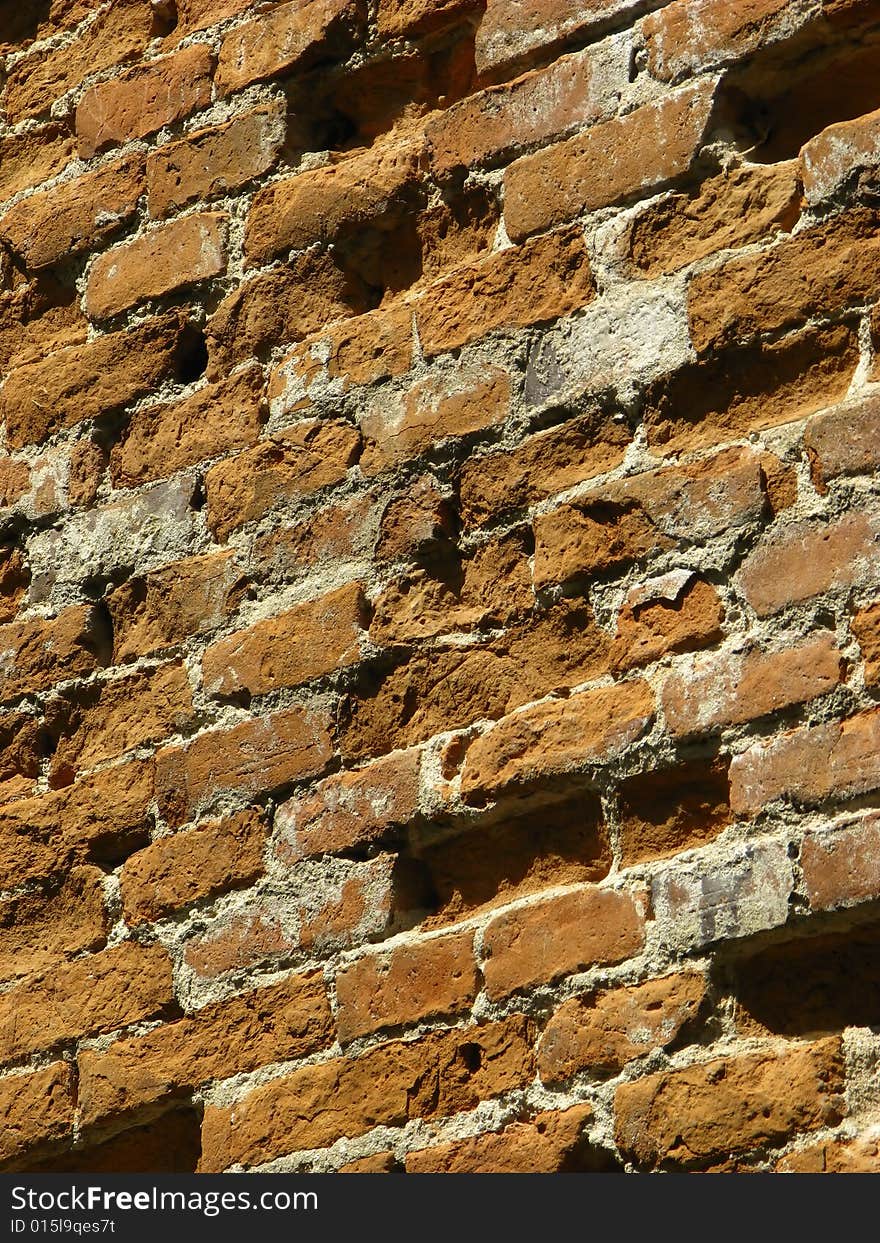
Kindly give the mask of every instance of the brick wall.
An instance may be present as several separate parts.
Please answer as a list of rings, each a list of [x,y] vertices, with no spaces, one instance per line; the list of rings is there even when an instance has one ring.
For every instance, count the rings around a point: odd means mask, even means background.
[[[24,1170],[864,1170],[880,1166],[880,498],[874,472],[880,464],[880,9],[870,0],[75,0],[0,1],[0,419],[0,1162]]]

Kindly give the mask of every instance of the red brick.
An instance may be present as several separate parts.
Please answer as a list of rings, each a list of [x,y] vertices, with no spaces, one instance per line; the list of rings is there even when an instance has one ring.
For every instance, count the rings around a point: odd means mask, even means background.
[[[245,239],[245,250],[249,266],[259,266],[291,251],[304,249],[318,241],[329,244],[341,233],[399,218],[405,209],[406,197],[419,185],[424,145],[423,139],[407,140],[393,139],[318,169],[304,171],[293,177],[273,183],[255,195],[248,216]]]
[[[614,113],[624,78],[623,67],[610,65],[590,51],[563,58],[545,69],[536,70],[502,86],[489,88],[452,106],[427,125],[425,133],[431,146],[433,167],[441,177],[462,170],[501,163],[535,145],[545,145]]]
[[[250,1167],[297,1150],[325,1147],[343,1135],[353,1138],[379,1125],[397,1126],[419,1117],[440,1117],[471,1109],[480,1102],[529,1083],[534,1073],[529,1020],[516,1016],[501,1022],[432,1034],[415,1043],[397,1042],[380,1046],[357,1058],[341,1058],[298,1070],[258,1088],[231,1107],[208,1106],[204,1114],[202,1172],[220,1171],[237,1162]]]
[[[37,193],[20,202],[0,219],[0,237],[29,269],[37,269],[93,248],[109,237],[134,215],[144,182],[144,161],[141,155],[132,155],[101,170]]]
[[[542,1174],[592,1172],[610,1165],[609,1159],[604,1164],[586,1140],[585,1129],[593,1118],[592,1106],[580,1103],[560,1112],[545,1111],[529,1122],[519,1121],[511,1123],[500,1131],[440,1144],[430,1148],[408,1153],[405,1158],[406,1172],[413,1174],[458,1173]]]
[[[876,556],[875,545],[878,537],[868,516],[862,512],[845,514],[839,518],[821,523],[802,521],[765,536],[745,560],[738,575],[739,586],[752,608],[763,617],[832,589],[847,588],[873,578],[872,566]]]
[[[329,326],[307,338],[276,367],[270,379],[269,394],[286,411],[294,410],[315,391],[328,382],[339,380],[344,388],[403,374],[411,368],[413,357],[413,313],[409,304],[398,301],[376,310]]]
[[[668,653],[688,651],[706,646],[720,639],[724,610],[716,590],[703,579],[688,571],[673,571],[668,574],[642,583],[631,589],[618,616],[615,641],[611,651],[611,663],[614,670],[623,671],[650,663]]]
[[[691,335],[695,348],[701,353],[750,339],[760,332],[776,332],[797,327],[816,315],[828,316],[877,297],[876,255],[880,246],[880,217],[874,212],[857,208],[779,242],[768,250],[743,258],[734,258],[692,278],[688,288],[688,306]]]
[[[80,1037],[112,1031],[128,1024],[159,1016],[174,1003],[170,960],[165,950],[157,946],[142,947],[133,943],[125,943],[58,968],[52,973],[31,978],[0,996],[0,1061],[7,1063],[35,1053],[47,1051]]]
[[[852,631],[860,647],[864,661],[864,678],[866,686],[874,688],[880,684],[880,604],[875,603],[857,612],[852,621]]]
[[[189,679],[182,664],[168,664],[156,670],[106,682],[78,695],[69,708],[62,702],[56,706],[63,723],[62,735],[51,761],[50,780],[54,785],[68,785],[78,771],[85,771],[135,748],[157,743],[192,726],[195,716]]]
[[[52,620],[37,619],[12,623],[0,629],[0,649],[3,655],[0,665],[0,699],[8,700],[46,690],[61,681],[89,675],[108,661],[106,649],[110,637],[104,631],[100,614],[93,606],[70,606]]]
[[[663,685],[662,700],[667,723],[674,736],[684,736],[711,731],[723,726],[742,723],[792,705],[807,702],[834,689],[841,682],[844,669],[842,657],[831,634],[826,633],[798,646],[776,652],[728,652],[695,657],[678,664]]]
[[[718,1059],[688,1068],[662,1072],[619,1087],[615,1099],[615,1138],[623,1153],[643,1166],[667,1169],[692,1169],[765,1146],[777,1146],[799,1131],[811,1131],[838,1123],[843,1114],[844,1071],[840,1039],[830,1039],[786,1052],[762,1052],[734,1058]]]
[[[223,273],[226,267],[225,230],[228,217],[222,213],[205,213],[186,217],[155,229],[135,240],[118,246],[100,256],[90,271],[85,297],[85,308],[91,318],[103,318],[114,315],[147,299],[160,297]]]
[[[216,729],[205,732],[188,744],[159,751],[157,758],[157,796],[161,812],[171,824],[184,824],[199,806],[225,793],[253,795],[269,791],[299,779],[315,776],[323,769],[332,754],[327,720],[322,712],[294,709],[248,720],[228,730]]]
[[[212,1003],[183,1018],[140,1036],[116,1042],[104,1051],[82,1051],[79,1056],[79,1107],[82,1126],[90,1126],[108,1117],[118,1117],[137,1108],[185,1094],[209,1080],[258,1069],[265,1064],[307,1056],[332,1043],[333,1022],[320,973],[303,976],[291,976],[280,982]]]
[[[705,139],[713,103],[712,83],[689,87],[658,102],[647,104],[625,116],[595,125],[586,132],[514,162],[505,174],[505,224],[510,237],[515,241],[588,212],[651,192],[689,172]]]
[[[614,964],[641,953],[645,937],[643,911],[629,894],[587,886],[565,894],[541,899],[496,915],[485,928],[482,939],[483,962],[482,967],[486,991],[491,1000],[499,1000],[519,990],[552,983],[562,977],[583,971],[592,966]]]
[[[823,910],[872,901],[880,896],[880,823],[877,816],[869,814],[858,821],[822,832],[810,832],[805,836],[801,850],[801,864],[808,896],[813,910]]]
[[[114,79],[90,88],[81,98],[76,110],[76,129],[80,157],[87,159],[101,151],[134,139],[145,137],[210,104],[214,57],[207,46],[197,43],[177,53],[137,67]]]
[[[520,247],[508,248],[470,265],[462,265],[429,286],[415,301],[416,321],[421,348],[426,357],[454,350],[493,331],[508,331],[559,318],[590,303],[595,295],[595,286],[581,230],[563,229],[529,241]]]
[[[473,929],[458,933],[408,942],[388,951],[370,953],[343,967],[336,975],[339,1038],[344,1043],[385,1028],[396,1027],[469,1010],[475,1000],[479,985],[473,953]]]
[[[368,408],[360,421],[365,444],[359,464],[365,474],[370,475],[416,456],[435,445],[453,437],[461,437],[502,424],[510,409],[511,386],[507,372],[484,366],[472,369],[459,366],[451,377],[432,376],[413,385],[399,403],[390,404],[386,395],[378,397]]]
[[[75,1108],[75,1096],[70,1063],[59,1061],[32,1073],[5,1078],[0,1085],[0,1158],[4,1164],[21,1157],[29,1150],[49,1141],[58,1141],[72,1136]]]
[[[270,170],[275,163],[284,139],[284,118],[276,105],[263,105],[222,125],[197,130],[181,141],[165,145],[149,156],[146,167],[149,213],[154,219],[174,214],[175,209],[236,190]]]
[[[735,812],[753,815],[779,797],[804,805],[816,805],[829,798],[842,799],[875,790],[880,786],[880,759],[877,754],[880,737],[880,714],[875,710],[862,713],[840,722],[834,721],[789,731],[766,742],[759,742],[735,757],[731,764],[731,805]]]
[[[483,0],[379,0],[377,16],[378,32],[384,38],[414,37],[435,31],[479,13],[483,6]]]
[[[866,474],[880,466],[880,450],[877,445],[880,428],[880,397],[872,394],[864,399],[853,401],[811,419],[804,432],[804,446],[809,458],[813,482],[820,491],[827,491],[827,481],[843,475]]]
[[[840,401],[846,395],[859,362],[858,334],[848,325],[836,325],[818,329],[809,328],[770,343],[727,350],[717,357],[699,360],[653,382],[647,388],[644,411],[649,446],[665,453],[691,452],[765,428],[793,422]]]
[[[248,522],[260,518],[280,502],[298,500],[345,479],[349,468],[357,459],[360,449],[360,435],[346,422],[329,420],[301,421],[273,435],[253,448],[211,468],[206,476],[209,527],[217,539],[224,539],[234,530]]]
[[[159,838],[146,848],[137,852],[126,861],[120,877],[123,906],[126,922],[132,926],[163,918],[195,902],[254,882],[262,872],[266,827],[261,814],[254,809],[237,815],[202,825],[190,831]]]
[[[112,414],[148,393],[172,373],[182,324],[176,315],[164,315],[86,343],[67,346],[11,371],[0,390],[0,415],[5,421],[8,443],[12,449],[43,442],[56,431],[96,417]]]
[[[631,1060],[672,1044],[686,1025],[694,1020],[706,999],[706,985],[702,975],[683,973],[646,982],[635,987],[608,990],[582,998],[571,998],[555,1011],[543,1032],[537,1051],[539,1075],[544,1083],[562,1082],[585,1070],[617,1073]]]
[[[613,483],[535,519],[535,543],[534,580],[537,587],[616,569],[647,555],[674,547],[676,540],[699,541],[757,521],[765,508],[763,478],[758,458],[748,450],[730,449],[694,464],[645,473]]]
[[[108,920],[104,903],[103,874],[98,868],[78,865],[57,882],[25,894],[0,900],[0,978],[3,982],[45,971],[70,958],[85,952],[101,949],[107,940]]]
[[[68,127],[62,123],[50,122],[42,126],[0,140],[0,201],[5,202],[21,191],[37,186],[60,172],[74,156],[75,144]]]
[[[355,771],[340,772],[329,777],[310,794],[296,797],[279,807],[275,815],[276,853],[284,862],[292,864],[302,858],[331,854],[378,844],[396,826],[404,825],[416,818],[419,801],[420,751],[410,750],[391,755]]]
[[[726,766],[720,761],[697,760],[665,769],[653,769],[626,779],[619,787],[621,864],[625,867],[644,861],[661,858],[704,845],[719,835],[732,822]]]
[[[366,605],[360,584],[351,584],[220,640],[207,649],[201,664],[206,692],[227,697],[245,689],[250,695],[262,695],[283,687],[297,686],[357,662],[361,656],[360,645]]]
[[[220,51],[216,79],[218,92],[222,97],[251,83],[277,75],[307,70],[317,62],[344,58],[354,47],[363,25],[365,16],[363,0],[294,0],[232,30],[225,38]]]
[[[701,72],[714,65],[741,58],[770,42],[786,29],[790,6],[787,0],[731,0],[720,6],[701,0],[675,0],[644,20],[642,29],[647,52],[649,73],[663,81],[674,81],[697,71]]]
[[[121,440],[114,446],[110,456],[111,477],[115,487],[132,487],[168,476],[183,468],[217,457],[231,450],[251,447],[258,441],[264,416],[262,398],[263,378],[259,368],[253,367],[237,373],[228,380],[209,385],[184,400],[168,404],[143,407],[134,414]]]

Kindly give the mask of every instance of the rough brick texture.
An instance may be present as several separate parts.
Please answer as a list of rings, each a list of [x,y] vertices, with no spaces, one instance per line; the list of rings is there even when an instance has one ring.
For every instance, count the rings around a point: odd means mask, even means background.
[[[880,933],[880,10],[866,0],[0,0],[0,1170],[62,1173],[851,1172],[877,1169]]]

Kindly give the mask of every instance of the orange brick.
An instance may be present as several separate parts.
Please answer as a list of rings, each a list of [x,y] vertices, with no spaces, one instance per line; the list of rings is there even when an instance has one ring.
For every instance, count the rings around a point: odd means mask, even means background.
[[[222,44],[217,69],[217,90],[222,97],[249,84],[280,74],[305,71],[320,61],[343,58],[353,49],[364,23],[365,16],[363,0],[295,0],[230,31]]]
[[[43,1143],[61,1140],[72,1136],[75,1107],[75,1096],[70,1063],[59,1061],[33,1073],[5,1078],[0,1085],[0,1161],[5,1163],[21,1157],[29,1150]]]
[[[197,43],[177,53],[135,68],[111,80],[90,88],[81,98],[76,110],[76,129],[80,157],[86,159],[103,150],[150,134],[185,117],[194,111],[210,103],[214,57],[207,46]]]
[[[227,730],[217,729],[205,732],[188,744],[159,751],[157,758],[157,796],[161,812],[169,822],[177,825],[185,823],[197,808],[226,792],[252,795],[267,792],[301,778],[315,776],[323,769],[331,755],[329,722],[322,713],[295,708],[288,711],[249,720]]]
[[[128,858],[121,872],[121,889],[125,919],[131,927],[162,918],[199,900],[252,883],[262,872],[266,827],[260,812],[249,810],[237,815],[203,825],[190,831],[160,838]]]
[[[730,0],[720,7],[702,0],[675,0],[656,13],[648,15],[643,24],[643,35],[647,51],[649,73],[663,81],[673,81],[696,71],[703,71],[715,64],[743,57],[759,48],[784,30],[790,7],[787,0]]]
[[[697,760],[664,769],[653,769],[626,779],[619,787],[620,815],[621,863],[625,867],[643,861],[661,858],[703,845],[717,837],[732,821],[726,764],[719,761]]]
[[[414,37],[432,32],[477,14],[483,7],[482,0],[379,0],[377,17],[378,31],[383,38]]]
[[[75,150],[75,143],[68,127],[62,123],[51,122],[18,135],[10,136],[0,141],[0,201],[5,202],[21,191],[37,186],[60,172],[73,157]]]
[[[624,13],[639,9],[639,0],[516,0],[487,0],[486,9],[477,31],[476,42],[476,66],[481,76],[495,79],[527,65],[532,59],[547,58],[567,43],[582,39],[587,32],[599,32],[606,24],[619,22]]]
[[[505,222],[509,236],[517,242],[533,233],[634,196],[656,190],[690,171],[705,139],[713,102],[712,85],[699,84],[615,119],[594,126],[586,132],[514,162],[505,175]]]
[[[856,613],[852,623],[853,633],[860,647],[864,661],[864,674],[865,684],[870,687],[880,686],[880,604],[874,603]]]
[[[877,438],[880,433],[880,399],[873,394],[863,399],[850,402],[811,419],[804,433],[804,446],[809,457],[813,482],[820,491],[827,491],[827,481],[843,475],[870,473],[880,465],[880,451],[877,447]]]
[[[720,640],[724,611],[716,590],[707,582],[688,571],[673,571],[667,575],[641,583],[630,590],[618,617],[616,634],[610,657],[613,668],[622,671],[650,663],[668,653],[695,650]]]
[[[482,946],[484,961],[482,965],[486,991],[491,999],[498,1000],[520,990],[551,983],[560,978],[594,966],[618,963],[641,952],[645,937],[643,912],[630,895],[591,886],[583,886],[566,894],[537,900],[528,905],[504,911],[491,920],[483,933]]]
[[[478,989],[478,976],[473,953],[473,930],[405,943],[389,951],[367,954],[341,969],[336,978],[339,1038],[344,1043],[384,1028],[396,1027],[467,1010],[474,1002]]]
[[[822,832],[810,832],[805,836],[801,851],[801,864],[809,900],[814,910],[826,910],[871,901],[880,896],[880,868],[877,848],[880,843],[880,823],[877,816],[869,814],[854,823]]]
[[[443,1143],[430,1148],[408,1153],[405,1160],[406,1172],[414,1174],[461,1173],[541,1174],[591,1172],[611,1168],[612,1162],[607,1156],[605,1159],[587,1143],[584,1131],[593,1118],[592,1106],[581,1103],[560,1112],[545,1111],[529,1122],[515,1121],[502,1130],[462,1140]]]
[[[831,198],[856,172],[870,182],[876,165],[878,142],[880,138],[880,111],[873,111],[864,116],[830,125],[808,141],[800,151],[799,168],[807,201],[813,206]]]
[[[3,658],[0,664],[0,699],[9,700],[48,689],[60,681],[86,676],[107,663],[109,636],[105,631],[100,612],[91,606],[71,606],[50,620],[37,619],[12,623],[0,629]]]
[[[58,882],[45,885],[40,890],[0,900],[0,979],[4,982],[46,971],[69,958],[102,948],[106,941],[108,921],[104,903],[103,874],[97,867],[76,866]]]

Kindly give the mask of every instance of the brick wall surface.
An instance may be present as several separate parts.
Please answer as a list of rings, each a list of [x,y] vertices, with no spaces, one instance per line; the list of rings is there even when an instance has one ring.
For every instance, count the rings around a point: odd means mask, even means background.
[[[859,0],[0,0],[0,1164],[26,1171],[862,1171],[880,1166],[880,4]]]

